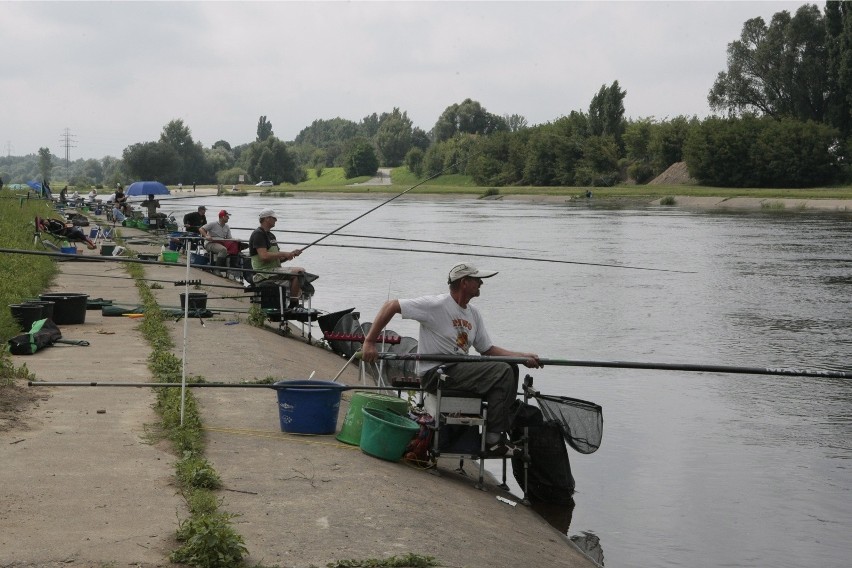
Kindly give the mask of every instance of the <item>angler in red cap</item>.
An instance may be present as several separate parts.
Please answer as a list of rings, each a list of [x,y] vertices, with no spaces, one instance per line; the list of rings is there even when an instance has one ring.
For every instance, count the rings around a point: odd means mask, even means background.
[[[233,251],[234,255],[239,253],[239,244],[233,238],[228,222],[230,215],[225,209],[219,211],[218,220],[206,224],[199,229],[200,234],[204,237],[205,241],[203,247],[208,251],[215,254],[215,265],[218,267],[226,267],[230,249],[237,249]]]

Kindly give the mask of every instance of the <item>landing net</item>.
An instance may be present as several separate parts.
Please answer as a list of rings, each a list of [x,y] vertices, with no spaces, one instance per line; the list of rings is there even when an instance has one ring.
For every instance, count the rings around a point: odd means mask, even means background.
[[[546,421],[554,421],[559,424],[564,439],[575,450],[584,454],[590,454],[596,451],[600,446],[602,439],[603,424],[602,407],[594,403],[573,398],[548,395],[536,394],[535,397]]]

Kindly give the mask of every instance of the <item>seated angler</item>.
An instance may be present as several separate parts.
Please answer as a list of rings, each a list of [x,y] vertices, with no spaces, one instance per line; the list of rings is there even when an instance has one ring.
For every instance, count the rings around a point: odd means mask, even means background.
[[[290,284],[291,308],[298,304],[298,299],[301,295],[303,286],[309,286],[304,268],[295,266],[283,267],[281,263],[293,260],[303,252],[300,248],[287,252],[279,250],[276,237],[271,231],[277,221],[275,213],[272,209],[263,209],[259,215],[259,227],[250,235],[249,246],[252,268],[256,273],[253,277],[253,282],[258,283],[267,280],[288,280]]]
[[[473,298],[478,297],[485,278],[493,277],[497,272],[481,270],[469,263],[459,263],[450,270],[448,279],[449,293],[410,299],[396,299],[387,301],[379,311],[364,340],[363,347],[363,361],[372,363],[378,359],[376,341],[380,333],[396,314],[419,322],[418,352],[432,354],[467,355],[471,346],[482,355],[524,357],[526,367],[540,368],[539,356],[533,353],[511,351],[493,344],[479,312],[470,302]],[[521,448],[511,443],[506,433],[510,428],[510,407],[517,395],[519,374],[517,366],[502,362],[468,362],[448,363],[417,361],[417,372],[426,391],[434,393],[438,385],[438,368],[443,367],[447,376],[446,388],[472,392],[482,396],[488,402],[488,418],[486,432],[486,443],[491,456],[509,457],[521,455]]]
[[[36,217],[36,226],[37,230],[47,232],[55,236],[64,238],[72,242],[84,242],[90,250],[96,249],[96,245],[80,228],[69,223],[50,218],[42,218]]]
[[[237,242],[233,240],[231,230],[227,223],[231,215],[225,210],[221,210],[218,215],[218,221],[211,222],[206,224],[199,229],[200,234],[205,238],[204,249],[215,254],[215,265],[218,267],[226,267],[228,258],[230,253],[239,254],[239,246]]]
[[[191,233],[200,234],[200,228],[207,224],[206,213],[206,207],[202,205],[198,207],[196,212],[191,212],[183,216],[184,230]]]

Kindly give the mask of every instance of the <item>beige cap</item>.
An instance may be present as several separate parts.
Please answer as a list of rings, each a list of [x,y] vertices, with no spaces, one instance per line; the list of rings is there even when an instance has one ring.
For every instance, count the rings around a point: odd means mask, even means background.
[[[448,278],[448,283],[458,280],[464,277],[483,278],[489,278],[497,274],[497,271],[481,270],[469,263],[459,263],[450,270]]]

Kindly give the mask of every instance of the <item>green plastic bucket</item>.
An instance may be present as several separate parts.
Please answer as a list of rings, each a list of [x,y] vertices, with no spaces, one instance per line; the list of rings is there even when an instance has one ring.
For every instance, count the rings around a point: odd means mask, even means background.
[[[378,458],[390,461],[397,461],[401,459],[408,444],[418,433],[420,429],[419,425],[413,420],[396,414],[389,410],[374,408],[362,408],[363,422],[360,443],[360,447],[363,452]]]
[[[177,263],[179,258],[179,253],[171,251],[164,251],[162,254],[164,262],[171,263]]]
[[[398,397],[372,392],[357,392],[352,397],[349,408],[340,431],[336,438],[342,442],[353,445],[360,445],[363,421],[363,408],[377,408],[391,410],[398,414],[405,414],[408,410],[408,402]]]

